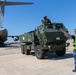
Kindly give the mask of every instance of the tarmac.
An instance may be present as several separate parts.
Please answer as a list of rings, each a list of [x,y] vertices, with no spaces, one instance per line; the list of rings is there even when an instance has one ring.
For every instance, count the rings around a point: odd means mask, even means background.
[[[67,50],[66,54],[64,56],[60,57],[55,54],[56,53],[48,53],[46,58],[42,60],[37,59],[33,51],[30,56],[29,54],[28,56],[24,54],[25,55],[21,54],[21,48],[17,45],[18,46],[13,45],[15,46],[5,47],[1,47],[0,50],[0,75],[76,75],[76,73],[72,72],[72,71],[74,68],[74,62],[73,55],[72,40],[68,40],[67,42],[70,42],[70,46],[66,48]]]

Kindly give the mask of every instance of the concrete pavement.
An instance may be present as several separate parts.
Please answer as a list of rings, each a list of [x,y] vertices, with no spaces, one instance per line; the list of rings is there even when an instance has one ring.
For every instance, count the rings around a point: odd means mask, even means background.
[[[57,55],[53,53],[54,54],[49,53],[47,58],[42,60],[38,60],[34,55],[28,55],[30,56],[24,55],[22,55],[19,47],[17,48],[12,47],[0,48],[0,75],[76,75],[76,73],[73,73],[72,70],[74,66],[73,62],[74,62],[72,54],[72,43],[71,43],[69,47],[68,46],[66,55],[62,56],[63,57],[58,57]],[[69,40],[69,42],[73,42],[70,40]]]

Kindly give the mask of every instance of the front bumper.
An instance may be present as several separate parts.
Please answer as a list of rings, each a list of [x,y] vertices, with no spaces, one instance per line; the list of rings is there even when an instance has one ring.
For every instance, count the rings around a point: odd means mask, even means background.
[[[58,45],[58,44],[46,45],[43,46],[43,49],[49,51],[56,51],[61,50],[65,47],[68,47],[69,45],[69,43],[64,43],[66,44],[62,44]]]

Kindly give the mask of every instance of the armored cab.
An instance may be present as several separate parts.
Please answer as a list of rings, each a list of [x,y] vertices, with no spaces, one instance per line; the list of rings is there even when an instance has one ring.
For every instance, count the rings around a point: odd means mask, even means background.
[[[53,24],[49,24],[45,25],[46,24],[38,26],[35,30],[21,35],[19,37],[21,43],[22,41],[21,48],[22,54],[24,54],[29,55],[31,50],[35,50],[35,54],[38,59],[41,59],[45,57],[46,52],[55,52],[58,56],[62,56],[66,53],[66,49],[65,48],[67,44],[66,43],[67,38],[66,37],[59,29],[61,28],[67,32],[68,32],[68,31],[65,26],[61,23],[51,23]]]

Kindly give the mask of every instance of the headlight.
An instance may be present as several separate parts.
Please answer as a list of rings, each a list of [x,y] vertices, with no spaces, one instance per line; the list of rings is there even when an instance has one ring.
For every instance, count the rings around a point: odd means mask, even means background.
[[[49,49],[51,46],[48,46]]]
[[[44,48],[51,48],[51,46],[49,45],[44,45]]]

